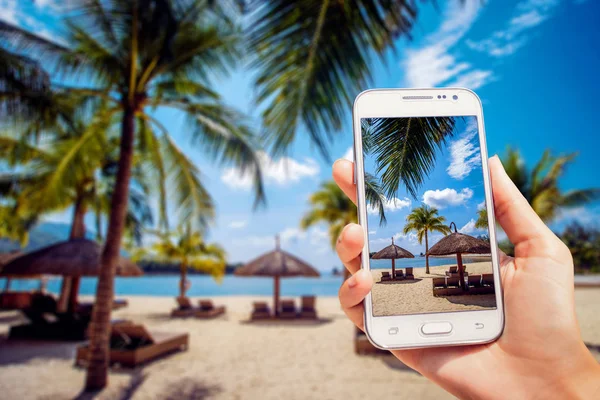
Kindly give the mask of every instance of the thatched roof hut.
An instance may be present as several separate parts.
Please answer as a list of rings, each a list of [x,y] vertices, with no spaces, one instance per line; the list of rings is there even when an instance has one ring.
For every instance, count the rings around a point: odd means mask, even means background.
[[[274,307],[276,316],[279,312],[280,277],[297,277],[301,276],[308,277],[319,277],[320,273],[312,266],[299,258],[281,249],[280,246],[279,236],[276,236],[276,246],[275,250],[262,255],[235,270],[234,275],[248,277],[252,276],[265,277],[274,277]]]
[[[85,239],[74,239],[67,241],[61,242],[14,258],[3,267],[2,274],[14,276],[51,275],[70,276],[74,277],[85,276],[98,276],[100,271],[100,256],[103,248],[96,242]],[[139,276],[144,273],[136,264],[121,256],[117,265],[117,276]]]
[[[408,258],[414,258],[414,255],[407,250],[400,247],[394,244],[394,239],[392,236],[391,240],[392,244],[388,246],[374,254],[371,259],[392,259],[392,279],[396,279],[395,266],[395,259]]]

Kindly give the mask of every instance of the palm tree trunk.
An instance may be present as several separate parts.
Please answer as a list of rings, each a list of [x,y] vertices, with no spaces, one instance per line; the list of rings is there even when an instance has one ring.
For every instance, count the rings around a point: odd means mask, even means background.
[[[84,196],[80,194],[78,194],[75,204],[73,219],[70,235],[70,240],[74,239],[85,238],[85,231],[86,229],[84,219],[87,211]],[[65,279],[71,279],[69,291],[69,297],[67,305],[67,313],[74,313],[77,307],[77,300],[81,277],[77,276],[69,278],[62,278]]]
[[[183,298],[184,297],[186,296],[186,291],[187,271],[187,265],[183,262],[180,267],[180,273],[181,271],[180,280],[180,292],[179,297]]]
[[[114,278],[116,266],[118,260],[128,204],[129,186],[131,174],[135,128],[135,113],[136,107],[130,103],[126,103],[123,114],[119,161],[117,175],[112,199],[105,246],[101,258],[101,268],[96,291],[96,299],[92,315],[89,359],[85,387],[85,391],[95,391],[103,389],[108,383],[109,346],[110,332],[110,321],[114,291]]]
[[[466,288],[464,280],[464,266],[462,262],[462,255],[458,252],[456,256],[457,260],[457,264],[459,275],[459,283],[460,287],[464,290],[466,290]]]
[[[430,274],[429,263],[428,244],[428,233],[426,229],[425,231],[426,250],[426,274]]]

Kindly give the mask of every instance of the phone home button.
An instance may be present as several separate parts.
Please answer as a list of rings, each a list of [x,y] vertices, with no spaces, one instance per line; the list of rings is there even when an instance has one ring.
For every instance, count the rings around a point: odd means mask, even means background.
[[[451,333],[453,328],[452,324],[448,322],[433,322],[429,323],[426,323],[422,325],[420,329],[421,333],[427,336],[432,335],[442,335]]]

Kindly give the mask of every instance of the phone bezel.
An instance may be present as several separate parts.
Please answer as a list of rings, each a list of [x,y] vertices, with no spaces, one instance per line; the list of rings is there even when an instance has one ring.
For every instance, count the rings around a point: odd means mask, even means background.
[[[497,339],[502,333],[504,326],[504,308],[500,272],[492,192],[490,183],[482,104],[478,96],[470,90],[462,88],[443,88],[439,89],[376,89],[364,91],[357,96],[353,109],[354,150],[355,158],[355,179],[357,186],[357,202],[359,222],[364,228],[365,243],[361,259],[361,268],[369,270],[368,227],[364,186],[364,172],[360,118],[377,117],[471,116],[477,117],[484,183],[485,197],[488,210],[489,233],[492,250],[492,262],[496,291],[497,308],[493,310],[463,311],[457,312],[417,314],[397,316],[373,317],[372,312],[372,301],[370,293],[364,300],[365,309],[364,320],[367,337],[377,347],[385,350],[489,343]],[[421,326],[427,322],[451,322],[454,330],[448,335],[426,336],[420,333]],[[388,334],[390,328],[397,328],[397,334]],[[485,328],[476,328],[474,324],[483,324]],[[453,95],[458,95],[458,100],[452,100]],[[447,98],[437,99],[438,94]],[[422,99],[431,95],[432,99]],[[402,99],[409,96],[413,99]]]

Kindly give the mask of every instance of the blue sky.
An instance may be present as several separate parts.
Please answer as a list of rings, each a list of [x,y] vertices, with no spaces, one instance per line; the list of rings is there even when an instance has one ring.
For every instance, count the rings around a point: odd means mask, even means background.
[[[475,236],[488,235],[488,230],[475,228],[478,210],[485,207],[485,195],[476,116],[456,118],[453,135],[442,148],[436,151],[434,168],[419,188],[417,197],[412,197],[402,184],[395,198],[385,198],[384,205],[386,225],[380,224],[379,210],[368,204],[367,213],[370,252],[376,252],[391,244],[391,236],[396,244],[414,254],[425,253],[425,241],[418,243],[416,232],[403,233],[407,215],[414,209],[424,204],[438,210],[438,215],[445,217],[447,225],[454,221],[459,232]],[[371,153],[365,157],[365,172],[378,178],[375,156]],[[440,232],[429,233],[429,245],[431,246],[444,236]]]
[[[600,54],[597,47],[600,36],[597,26],[597,17],[600,13],[600,2],[593,0],[493,0],[487,1],[467,0],[463,6],[457,1],[438,1],[438,7],[419,2],[420,13],[413,34],[413,40],[399,39],[397,53],[388,53],[386,65],[374,60],[374,80],[368,87],[466,86],[476,91],[483,101],[489,154],[503,154],[508,145],[519,147],[529,167],[538,160],[545,149],[550,147],[555,153],[578,152],[577,162],[568,170],[563,182],[564,190],[599,186],[600,157],[596,155],[600,144],[596,121],[600,81]],[[329,246],[325,226],[302,232],[299,228],[300,217],[308,210],[307,199],[330,174],[330,165],[321,159],[302,131],[285,159],[273,160],[264,155],[268,201],[267,209],[253,212],[251,194],[246,181],[232,170],[215,166],[202,150],[191,144],[181,114],[159,111],[158,117],[171,131],[177,142],[198,165],[217,204],[218,217],[210,232],[210,239],[221,243],[227,249],[230,261],[245,261],[273,247],[275,233],[281,233],[284,248],[308,260],[320,269],[329,270],[340,263]],[[0,18],[23,26],[45,36],[60,37],[57,23],[63,3],[58,0],[38,0],[34,3],[14,0],[0,0]],[[226,102],[249,114],[259,130],[259,111],[252,102],[253,91],[250,73],[241,66],[231,76],[217,80],[214,85]],[[600,214],[600,206],[594,205],[563,212],[551,225],[559,230],[572,219],[591,224]],[[351,145],[351,108],[349,104],[346,125],[329,148],[334,158],[348,156]],[[48,216],[50,220],[69,221],[71,215],[67,212]]]

